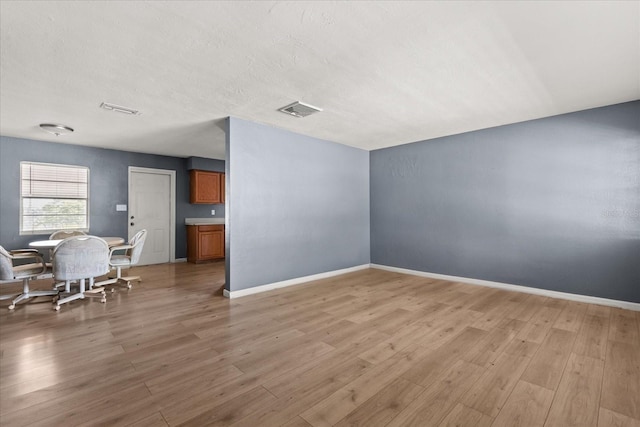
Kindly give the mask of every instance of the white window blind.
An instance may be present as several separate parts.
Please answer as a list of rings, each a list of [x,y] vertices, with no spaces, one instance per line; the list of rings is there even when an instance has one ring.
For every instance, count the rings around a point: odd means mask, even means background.
[[[89,231],[89,222],[88,202],[89,196],[89,169],[85,167],[27,162],[21,162],[21,211],[20,234],[44,234],[59,230],[78,230]]]

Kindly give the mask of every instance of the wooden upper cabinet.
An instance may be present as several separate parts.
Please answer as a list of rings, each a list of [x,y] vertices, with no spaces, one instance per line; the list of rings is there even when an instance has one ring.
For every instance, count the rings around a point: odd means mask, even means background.
[[[198,170],[190,170],[190,203],[195,204],[217,204],[224,203],[224,174],[219,172],[214,172]]]

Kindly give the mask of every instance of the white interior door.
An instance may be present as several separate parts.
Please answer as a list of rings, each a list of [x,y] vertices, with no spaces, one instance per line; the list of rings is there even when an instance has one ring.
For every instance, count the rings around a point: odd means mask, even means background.
[[[139,265],[145,265],[171,262],[175,261],[175,171],[133,167],[129,167],[129,196],[128,229],[129,239],[139,231],[143,229],[147,229],[147,235]]]

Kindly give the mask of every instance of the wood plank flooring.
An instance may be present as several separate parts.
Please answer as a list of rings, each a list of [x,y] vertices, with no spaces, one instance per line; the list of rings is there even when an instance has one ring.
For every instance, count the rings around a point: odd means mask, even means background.
[[[606,307],[417,277],[373,269],[232,300],[222,298],[223,263],[197,265],[180,263],[135,268],[145,281],[129,290],[121,289],[109,294],[106,305],[95,300],[73,302],[54,312],[50,303],[37,301],[7,311],[8,300],[0,302],[0,425],[5,426],[286,426],[290,427],[351,426],[598,426],[640,426],[640,313]],[[49,283],[41,280],[32,287],[48,288]],[[2,285],[3,294],[20,287]]]

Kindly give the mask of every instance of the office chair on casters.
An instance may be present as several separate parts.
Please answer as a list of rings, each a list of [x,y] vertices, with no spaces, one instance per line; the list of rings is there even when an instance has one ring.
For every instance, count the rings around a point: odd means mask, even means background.
[[[48,239],[51,240],[63,240],[70,237],[88,235],[84,232],[79,230],[57,230],[50,235]],[[60,282],[58,283],[54,283],[53,287],[54,291],[65,286],[64,282]],[[50,262],[46,265],[51,268],[52,266],[53,252],[53,248],[49,252],[49,258]]]
[[[109,273],[109,249],[106,241],[96,236],[74,236],[64,240],[55,247],[53,254],[53,273],[54,279],[65,283],[65,290],[55,302],[54,308],[57,312],[62,304],[87,297],[100,297],[102,303],[106,302],[106,296],[103,289],[99,292],[87,292],[93,287],[95,278]],[[77,291],[71,291],[71,281],[79,281],[79,287]],[[85,284],[88,280],[88,290]]]
[[[31,291],[29,287],[29,281],[36,278],[40,275],[47,273],[48,269],[43,257],[36,250],[26,249],[7,251],[0,245],[0,280],[5,281],[11,281],[22,280],[23,286],[23,290],[22,294],[14,295],[3,295],[0,299],[8,299],[16,297],[8,307],[9,310],[13,310],[18,302],[27,299],[40,296],[54,296],[58,295],[58,290],[41,290]],[[18,260],[31,261],[30,263],[16,265],[13,261],[20,261]]]
[[[49,240],[62,240],[70,237],[86,235],[86,233],[82,231],[78,230],[59,230],[54,232],[49,236]]]
[[[116,268],[116,273],[115,277],[111,277],[107,280],[95,283],[95,286],[102,286],[114,284],[120,284],[125,283],[128,290],[132,287],[131,282],[135,280],[141,282],[141,276],[122,276],[122,268],[130,268],[138,263],[142,252],[147,233],[146,228],[136,233],[126,245],[117,246],[110,248],[109,261],[110,268]],[[123,253],[116,253],[125,251]]]

